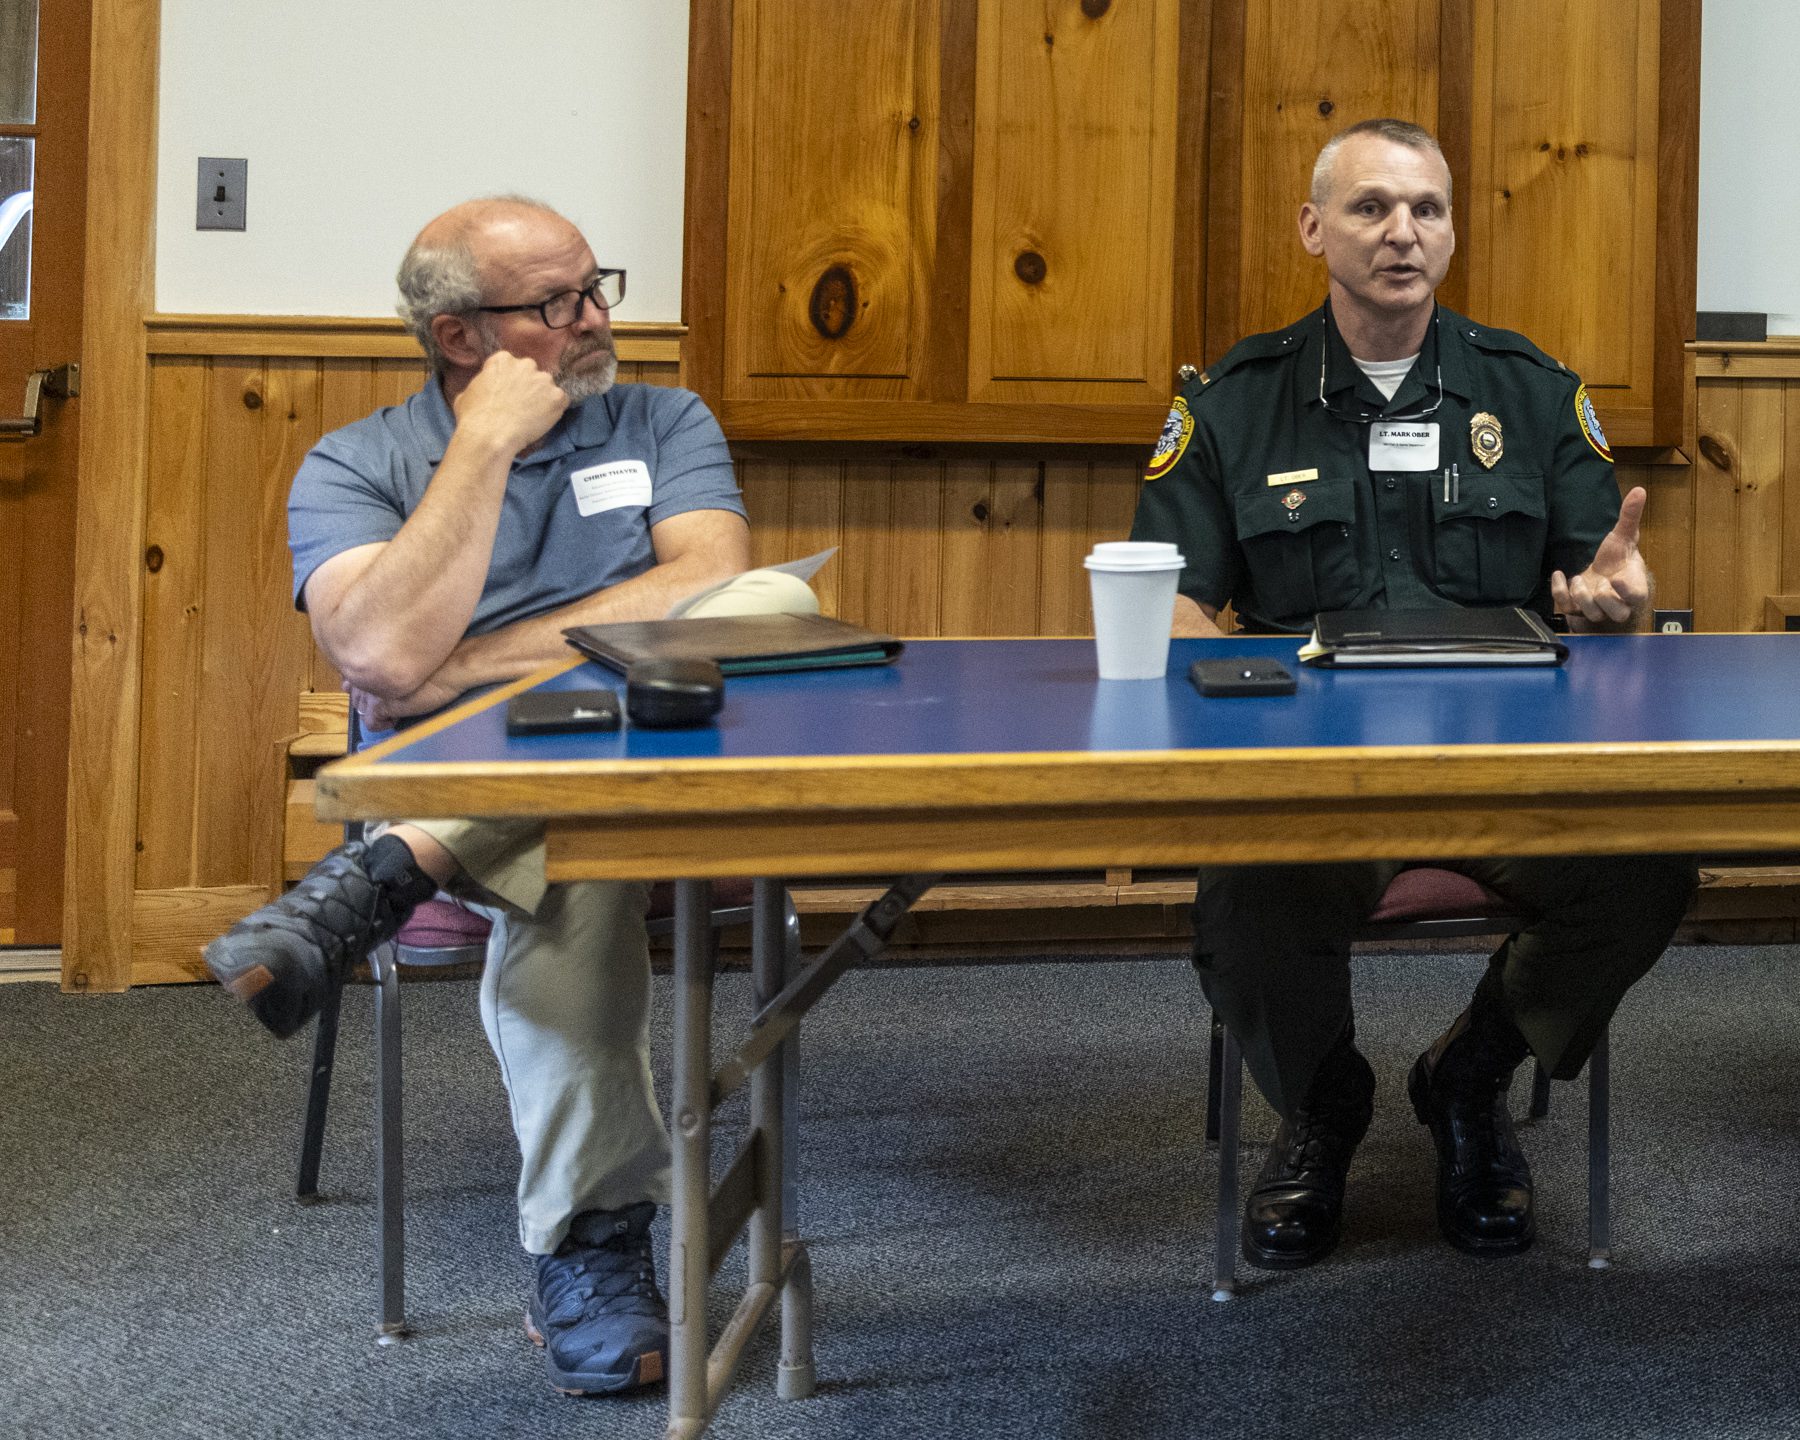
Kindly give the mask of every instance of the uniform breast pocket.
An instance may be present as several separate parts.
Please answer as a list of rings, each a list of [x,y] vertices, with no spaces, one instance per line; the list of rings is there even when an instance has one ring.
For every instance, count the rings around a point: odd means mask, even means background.
[[[1529,599],[1542,581],[1547,529],[1547,509],[1544,479],[1541,474],[1499,472],[1461,478],[1461,492],[1448,501],[1433,491],[1432,566],[1435,588],[1448,598],[1464,603],[1521,604]]]
[[[1236,525],[1258,612],[1271,619],[1305,619],[1320,610],[1344,608],[1353,603],[1360,587],[1353,531],[1356,509],[1352,481],[1322,479],[1284,489],[1275,487],[1236,496]]]

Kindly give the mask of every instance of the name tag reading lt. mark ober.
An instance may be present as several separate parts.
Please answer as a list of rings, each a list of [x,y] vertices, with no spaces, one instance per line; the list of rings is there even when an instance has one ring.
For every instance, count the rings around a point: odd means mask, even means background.
[[[1435,422],[1406,421],[1402,422],[1377,422],[1371,425],[1369,440],[1369,466],[1372,471],[1429,472],[1439,470],[1439,425]]]

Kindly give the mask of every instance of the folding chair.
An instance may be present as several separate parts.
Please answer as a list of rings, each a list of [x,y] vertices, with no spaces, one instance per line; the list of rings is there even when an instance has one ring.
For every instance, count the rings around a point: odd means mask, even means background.
[[[489,921],[442,893],[417,907],[392,941],[371,953],[368,962],[376,990],[376,1163],[379,1344],[391,1344],[405,1337],[404,1226],[405,1185],[403,1148],[400,971],[438,969],[485,961]],[[329,990],[317,1020],[296,1187],[298,1201],[315,1204],[327,1109],[339,1030],[342,980]],[[715,881],[711,925],[715,946],[720,929],[751,923],[753,881]],[[646,928],[653,937],[673,930],[674,893],[672,884],[653,885]],[[790,965],[799,948],[799,921],[790,899],[785,909]],[[350,711],[349,750],[360,746],[355,710]]]
[[[1358,943],[1408,939],[1457,938],[1508,934],[1526,918],[1490,889],[1459,873],[1426,865],[1405,869],[1389,885],[1376,909],[1356,938]],[[1213,1300],[1233,1299],[1240,1233],[1238,1157],[1241,1113],[1242,1059],[1238,1044],[1215,1015],[1212,1020],[1209,1065],[1207,1138],[1218,1142],[1218,1173]],[[1603,1031],[1586,1067],[1589,1090],[1589,1268],[1604,1269],[1611,1265],[1609,1222],[1609,1072],[1608,1033]],[[1548,1115],[1550,1079],[1539,1064],[1535,1067],[1529,1114],[1534,1119]]]

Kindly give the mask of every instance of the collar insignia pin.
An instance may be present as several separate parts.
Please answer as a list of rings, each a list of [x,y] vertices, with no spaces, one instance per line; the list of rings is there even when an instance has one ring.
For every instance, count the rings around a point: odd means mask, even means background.
[[[1484,468],[1491,470],[1504,454],[1503,432],[1500,421],[1490,413],[1480,411],[1470,419],[1470,442],[1474,457]]]

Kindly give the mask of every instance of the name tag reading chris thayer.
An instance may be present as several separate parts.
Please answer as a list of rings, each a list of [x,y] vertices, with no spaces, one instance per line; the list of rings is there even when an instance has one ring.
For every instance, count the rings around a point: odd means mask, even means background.
[[[1439,427],[1437,422],[1376,422],[1370,427],[1369,448],[1369,466],[1372,471],[1428,472],[1439,470]]]
[[[640,460],[622,460],[573,472],[570,478],[579,513],[584,517],[623,507],[648,507],[652,497],[652,482],[646,464]]]

